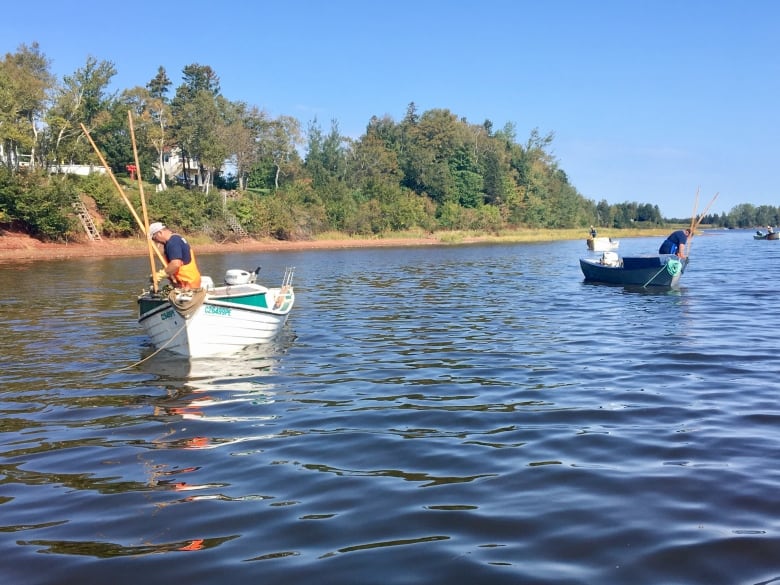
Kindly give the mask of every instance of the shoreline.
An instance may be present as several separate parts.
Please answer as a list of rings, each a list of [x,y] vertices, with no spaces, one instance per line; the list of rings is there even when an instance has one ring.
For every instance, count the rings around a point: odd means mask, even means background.
[[[260,240],[248,238],[235,242],[198,241],[198,237],[189,237],[190,242],[198,255],[224,253],[329,250],[356,248],[442,246],[478,244],[524,243],[579,239],[586,240],[587,236],[580,230],[530,230],[526,233],[505,236],[497,235],[473,235],[431,234],[427,236],[411,237],[338,238],[334,239],[287,241],[266,239]],[[0,231],[0,264],[69,259],[145,256],[150,252],[145,240],[139,237],[106,239],[99,241],[80,241],[65,243],[42,242],[24,233],[7,231]],[[638,232],[614,234],[617,239],[646,236],[665,236],[669,228],[643,230]]]
[[[42,242],[23,234],[7,232],[0,236],[0,263],[6,263],[87,258],[130,257],[147,255],[149,249],[141,238],[129,238],[105,240],[90,242],[53,243]],[[434,237],[427,238],[396,238],[342,239],[299,241],[260,240],[248,239],[237,242],[216,243],[212,242],[202,243],[190,241],[198,255],[237,252],[268,252],[314,250],[332,250],[348,248],[387,247],[403,247],[439,245],[453,245]],[[482,238],[469,238],[456,243],[474,243]]]

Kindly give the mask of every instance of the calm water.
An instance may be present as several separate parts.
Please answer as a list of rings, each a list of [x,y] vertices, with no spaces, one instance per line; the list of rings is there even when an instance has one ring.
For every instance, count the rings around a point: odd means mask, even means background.
[[[263,267],[261,281],[278,285],[285,265],[295,265],[297,303],[280,343],[235,359],[190,363],[157,355],[138,365],[151,351],[135,319],[135,300],[149,271],[147,258],[0,265],[0,576],[3,584],[73,583],[304,584],[780,584],[780,409],[778,405],[777,284],[780,242],[756,242],[747,231],[696,237],[691,261],[679,291],[652,293],[584,283],[578,264],[586,242],[200,256],[203,271],[220,280],[226,269]],[[657,239],[623,239],[621,253],[654,253]]]

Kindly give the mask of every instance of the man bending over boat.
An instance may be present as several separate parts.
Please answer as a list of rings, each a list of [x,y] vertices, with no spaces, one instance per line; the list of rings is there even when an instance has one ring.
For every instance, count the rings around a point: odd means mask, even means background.
[[[176,288],[187,289],[195,289],[201,287],[201,276],[195,259],[195,255],[185,238],[173,232],[160,222],[154,222],[149,227],[149,236],[155,243],[162,244],[165,258],[167,262],[166,267],[158,272],[157,277],[162,278],[168,278]]]
[[[669,235],[659,248],[659,254],[675,254],[680,258],[685,258],[685,246],[691,234],[691,229],[687,228],[683,230],[678,230]]]

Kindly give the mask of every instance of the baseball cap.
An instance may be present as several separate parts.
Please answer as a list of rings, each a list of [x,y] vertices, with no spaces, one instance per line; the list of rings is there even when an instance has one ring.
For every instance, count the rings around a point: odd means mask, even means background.
[[[152,238],[160,231],[164,229],[165,229],[165,225],[163,223],[159,222],[155,222],[149,225],[149,237]]]

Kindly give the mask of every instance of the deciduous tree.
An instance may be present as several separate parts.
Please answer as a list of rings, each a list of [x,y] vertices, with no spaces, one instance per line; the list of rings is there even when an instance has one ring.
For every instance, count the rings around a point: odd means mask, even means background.
[[[0,64],[0,160],[12,171],[18,170],[21,162],[32,168],[36,167],[40,128],[45,112],[47,96],[56,81],[50,70],[50,61],[41,51],[37,42],[29,46],[21,44],[15,54],[7,54]]]
[[[72,74],[64,77],[61,86],[57,88],[54,103],[47,115],[51,153],[58,162],[82,162],[91,158],[91,148],[81,132],[80,125],[82,122],[91,133],[111,118],[109,112],[116,97],[107,93],[108,86],[116,71],[114,64],[108,61],[99,61],[90,55],[87,59],[85,66]],[[100,133],[96,132],[93,137]]]

